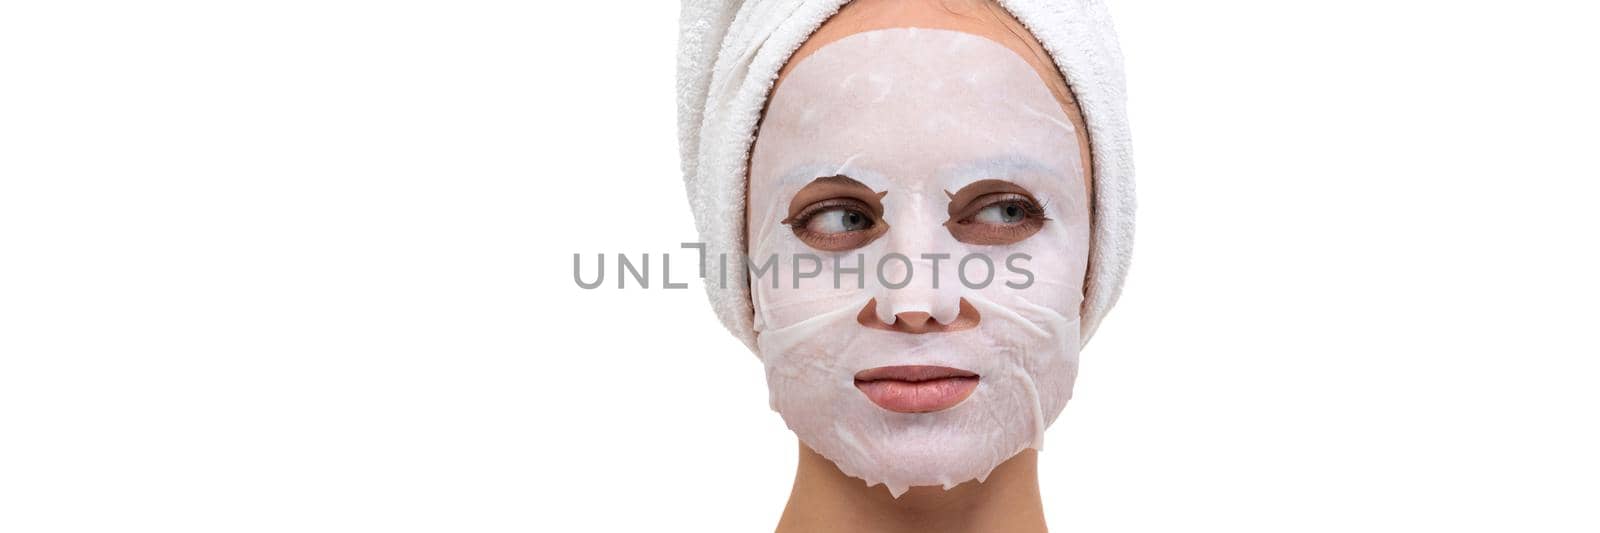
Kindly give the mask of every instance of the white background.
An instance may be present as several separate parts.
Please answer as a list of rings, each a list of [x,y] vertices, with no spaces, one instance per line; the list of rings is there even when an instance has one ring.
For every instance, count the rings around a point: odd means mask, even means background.
[[[796,453],[793,437],[768,407],[760,363],[719,326],[699,290],[578,290],[571,277],[572,253],[664,253],[695,237],[677,170],[673,86],[677,6],[671,2],[7,2],[0,5],[0,531],[758,531],[772,528],[787,495]],[[1050,432],[1041,465],[1048,518],[1058,531],[1594,531],[1600,528],[1597,234],[1597,13],[1584,2],[1261,1],[1113,3],[1126,50],[1141,197],[1138,253],[1124,298],[1085,354],[1076,398]]]

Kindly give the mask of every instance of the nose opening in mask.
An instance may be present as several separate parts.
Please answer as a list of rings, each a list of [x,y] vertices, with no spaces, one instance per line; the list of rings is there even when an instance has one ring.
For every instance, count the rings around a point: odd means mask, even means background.
[[[956,316],[941,321],[926,311],[902,311],[891,315],[888,321],[880,317],[877,299],[872,297],[864,306],[857,316],[858,323],[868,328],[914,334],[954,332],[975,328],[980,324],[981,317],[977,309],[964,298],[960,298]]]

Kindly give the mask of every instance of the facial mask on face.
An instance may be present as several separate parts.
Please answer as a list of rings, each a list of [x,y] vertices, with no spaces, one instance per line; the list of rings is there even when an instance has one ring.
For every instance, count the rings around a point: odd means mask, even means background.
[[[1076,130],[1037,72],[1011,49],[982,37],[946,30],[890,29],[857,34],[825,46],[796,65],[772,96],[751,155],[748,240],[758,350],[767,371],[771,405],[805,444],[834,462],[845,474],[885,486],[897,497],[912,486],[944,486],[985,479],[994,468],[1026,448],[1042,448],[1042,434],[1071,397],[1079,345],[1079,312],[1089,244],[1089,216]],[[755,273],[774,257],[773,270]]]

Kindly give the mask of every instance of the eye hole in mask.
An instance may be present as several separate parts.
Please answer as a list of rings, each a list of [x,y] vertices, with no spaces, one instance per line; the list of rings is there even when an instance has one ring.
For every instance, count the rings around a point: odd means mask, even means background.
[[[799,239],[812,248],[824,251],[846,251],[866,246],[888,231],[889,226],[883,219],[884,210],[881,201],[886,192],[875,192],[863,184],[846,176],[840,175],[818,178],[797,192],[791,202],[789,215],[782,223],[789,226]]]
[[[988,179],[975,182],[955,193],[945,192],[950,198],[949,219],[944,225],[958,241],[969,244],[988,245],[1001,245],[1017,243],[1037,233],[1049,220],[1041,203],[1023,187],[1004,180]]]

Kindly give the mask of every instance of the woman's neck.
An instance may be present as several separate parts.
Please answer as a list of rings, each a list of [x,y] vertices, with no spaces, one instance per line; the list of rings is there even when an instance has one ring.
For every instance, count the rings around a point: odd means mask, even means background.
[[[882,485],[867,487],[862,480],[847,476],[828,460],[801,443],[796,479],[788,502],[777,529],[777,533],[822,531],[895,533],[902,532],[925,532],[932,533],[977,531],[1046,532],[1037,476],[1037,451],[1026,450],[997,467],[983,483],[968,481],[947,491],[940,487],[914,487],[897,499]]]

